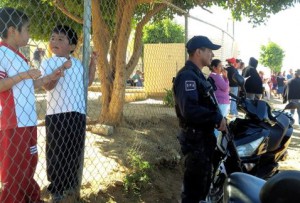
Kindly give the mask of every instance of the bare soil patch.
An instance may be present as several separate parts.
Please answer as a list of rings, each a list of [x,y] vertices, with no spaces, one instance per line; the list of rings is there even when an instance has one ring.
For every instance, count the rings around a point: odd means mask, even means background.
[[[176,138],[178,131],[178,126],[177,119],[172,108],[167,108],[157,104],[146,104],[132,103],[126,105],[124,113],[125,116],[123,125],[117,129],[111,138],[109,143],[99,143],[97,144],[103,153],[107,153],[118,161],[125,169],[123,175],[131,173],[131,171],[126,154],[127,151],[134,148],[142,154],[144,160],[148,161],[152,167],[150,173],[151,181],[142,188],[138,196],[131,193],[126,193],[122,184],[122,180],[115,182],[113,177],[110,185],[89,196],[84,197],[84,201],[89,202],[156,202],[176,203],[180,198],[180,193],[183,170],[183,158],[180,151],[180,147]],[[280,170],[300,170],[300,133],[298,125],[294,125],[295,128],[293,136],[288,152],[289,154],[287,160],[280,162]],[[278,100],[273,100],[269,103],[276,109],[281,109],[285,106]]]
[[[178,142],[176,137],[179,129],[177,120],[173,108],[168,108],[154,101],[151,103],[129,103],[125,105],[124,112],[124,122],[116,129],[112,136],[106,136],[98,135],[87,132],[86,141],[83,176],[81,190],[81,201],[67,200],[65,202],[103,203],[107,202],[111,203],[115,202],[120,203],[150,203],[154,202],[177,203],[180,198],[180,194],[183,171],[183,161]],[[128,157],[128,152],[133,149],[140,154],[143,161],[150,163],[151,169],[147,172],[151,180],[142,186],[137,194],[132,191],[126,192],[124,188],[124,179],[126,175],[134,173]],[[297,124],[295,126],[295,131],[288,151],[289,153],[287,160],[280,163],[281,170],[300,170],[300,132]],[[39,145],[40,159],[36,175],[36,178],[42,187],[43,198],[49,200],[49,195],[46,191],[47,182],[45,173],[44,140],[44,128],[42,125],[39,129]],[[91,121],[96,119],[99,112],[99,99],[96,97],[89,101]],[[271,102],[275,108],[284,108],[280,101],[273,100]],[[44,108],[44,101],[41,100],[41,104]]]

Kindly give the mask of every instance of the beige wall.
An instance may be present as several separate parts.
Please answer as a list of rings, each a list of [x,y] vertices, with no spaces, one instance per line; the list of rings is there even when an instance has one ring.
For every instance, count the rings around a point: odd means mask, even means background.
[[[185,45],[182,43],[177,43],[175,44],[146,44],[144,47],[144,88],[146,93],[150,96],[161,96],[166,93],[165,89],[172,89],[172,78],[176,76],[176,74],[183,66],[185,62]]]

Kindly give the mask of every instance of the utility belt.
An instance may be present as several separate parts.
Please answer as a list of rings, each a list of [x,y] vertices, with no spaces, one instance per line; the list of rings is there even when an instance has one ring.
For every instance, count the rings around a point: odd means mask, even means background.
[[[203,139],[205,137],[207,137],[213,135],[214,130],[213,129],[210,131],[198,128],[188,127],[184,128],[182,128],[181,131],[182,136],[184,136],[187,140],[192,141],[197,141]]]
[[[201,130],[200,128],[188,127],[184,127],[186,128],[182,128],[182,132],[184,133],[191,134],[204,134],[205,132],[201,127]],[[207,133],[207,130],[206,132]]]
[[[296,103],[300,103],[300,99],[289,99],[289,101],[296,102]]]
[[[192,128],[188,127],[186,128],[182,128],[180,133],[177,138],[178,138],[179,141],[181,146],[181,149],[184,155],[192,151],[199,151],[199,147],[202,148],[204,147],[215,146],[216,140],[215,136],[214,135],[214,131],[209,131],[197,128]]]
[[[184,122],[180,122],[179,124],[182,130],[182,132],[186,133],[199,134],[206,134],[210,133],[214,131],[214,127],[209,124],[210,123],[202,124],[198,124],[192,123],[194,124],[188,124]]]

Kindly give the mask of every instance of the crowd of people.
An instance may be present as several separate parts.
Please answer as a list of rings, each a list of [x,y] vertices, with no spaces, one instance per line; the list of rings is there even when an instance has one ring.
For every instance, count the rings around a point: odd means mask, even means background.
[[[257,58],[251,57],[246,68],[243,61],[235,58],[226,59],[227,65],[223,66],[222,60],[214,59],[213,51],[218,49],[222,46],[214,44],[205,36],[195,36],[187,42],[186,46],[187,52],[189,57],[184,66],[177,74],[174,80],[173,87],[176,114],[178,118],[181,129],[178,138],[182,152],[185,157],[185,169],[183,179],[183,186],[181,196],[182,203],[197,203],[206,198],[209,190],[211,179],[211,172],[214,167],[213,156],[216,145],[216,136],[218,136],[218,131],[227,131],[225,117],[239,117],[235,100],[230,100],[229,93],[236,95],[242,95],[251,100],[269,99],[274,96],[284,100],[283,102],[292,101],[297,104],[298,117],[300,114],[300,68],[294,74],[291,69],[286,77],[284,73],[274,73],[271,78],[266,78],[264,72],[257,70],[258,62]],[[245,93],[233,79],[234,74],[241,74],[245,79]],[[205,66],[209,67],[211,72],[208,78],[205,77],[202,70]],[[214,102],[211,95],[211,89],[213,89],[217,102]],[[300,122],[300,116],[298,121]]]
[[[298,81],[300,71],[299,69],[295,71],[292,69],[289,70],[288,74],[285,74],[285,71],[281,72],[273,72],[269,77],[262,71],[257,71],[258,61],[253,57],[249,58],[249,63],[247,67],[244,67],[244,63],[242,60],[233,58],[226,59],[228,65],[219,73],[225,81],[220,82],[220,80],[214,78],[214,81],[217,88],[215,94],[218,100],[220,107],[223,106],[223,97],[219,97],[220,93],[222,90],[224,95],[229,93],[236,95],[241,95],[245,94],[247,98],[252,100],[256,99],[257,100],[264,99],[268,101],[272,99],[278,99],[283,101],[284,103],[291,100],[300,99],[300,90],[298,94],[299,87],[293,86],[292,89],[293,94],[291,96],[291,88],[288,89],[289,85],[289,81]],[[247,92],[242,92],[242,90],[231,77],[237,73],[241,75],[245,78],[245,91]],[[228,113],[225,113],[224,116],[233,117],[238,117],[238,114],[235,101],[229,100],[230,106]],[[210,77],[215,74],[214,65],[214,61],[218,59],[214,59],[212,62],[210,67],[212,72],[211,71]],[[230,81],[228,85],[222,83],[227,80]],[[230,92],[225,88],[229,87],[229,91]],[[294,113],[293,109],[291,112]]]

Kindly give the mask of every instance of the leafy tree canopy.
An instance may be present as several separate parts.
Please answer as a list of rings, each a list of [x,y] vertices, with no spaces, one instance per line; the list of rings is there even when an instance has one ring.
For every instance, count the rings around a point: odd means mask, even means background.
[[[280,46],[273,42],[269,42],[267,45],[263,45],[261,46],[260,59],[259,58],[260,63],[267,67],[269,67],[272,71],[276,72],[280,72],[281,70],[283,60],[285,55],[284,56],[284,51]]]
[[[177,24],[169,19],[164,19],[164,20],[149,24],[144,27],[143,42],[146,43],[183,43],[184,41],[184,29],[182,25]]]
[[[251,23],[256,24],[262,23],[271,15],[294,5],[298,1],[292,0],[91,0],[92,28],[92,38],[94,47],[99,55],[97,62],[98,76],[101,82],[101,90],[102,94],[101,101],[101,112],[99,117],[99,121],[104,124],[117,125],[122,121],[122,114],[125,101],[125,87],[124,83],[134,69],[137,64],[142,51],[142,31],[144,26],[149,22],[153,23],[166,18],[172,19],[175,13],[184,15],[167,4],[172,3],[183,10],[188,11],[197,6],[204,8],[208,8],[214,5],[231,10],[234,19],[241,20],[242,16],[249,17]],[[31,38],[38,39],[48,40],[52,29],[57,24],[67,24],[76,30],[78,34],[82,31],[84,2],[83,0],[0,0],[0,7],[5,6],[10,6],[25,11],[31,19]],[[132,54],[128,56],[126,50],[127,50],[131,34],[134,28],[134,42]]]
[[[187,11],[197,6],[200,6],[207,9],[213,5],[219,6],[232,11],[233,18],[237,20],[241,20],[243,16],[249,17],[251,23],[255,24],[259,24],[265,21],[271,15],[292,6],[297,2],[293,0],[241,0],[237,1],[229,0],[202,0],[198,1],[192,0],[173,0],[172,3],[177,6]],[[74,28],[75,30],[80,31],[83,22],[72,20],[53,5],[57,4],[61,4],[62,1],[56,0],[1,0],[0,6],[9,6],[23,10],[32,18],[31,33],[32,38],[48,40],[49,34],[54,25],[61,23],[67,24]],[[115,16],[118,0],[101,0],[100,8],[104,19],[109,28],[109,29],[112,34],[115,26]],[[66,10],[68,12],[82,21],[83,9],[84,0],[64,0],[63,3]],[[150,10],[160,1],[153,0],[141,0],[135,11],[135,20],[139,20]],[[172,18],[176,12],[179,16],[181,14],[177,11],[170,7],[167,7],[164,11],[158,14],[153,19],[160,20],[167,17]]]

